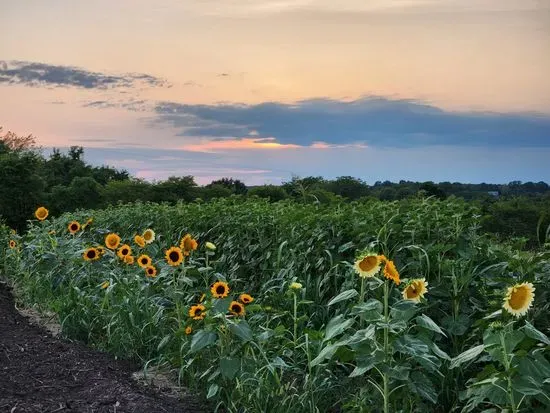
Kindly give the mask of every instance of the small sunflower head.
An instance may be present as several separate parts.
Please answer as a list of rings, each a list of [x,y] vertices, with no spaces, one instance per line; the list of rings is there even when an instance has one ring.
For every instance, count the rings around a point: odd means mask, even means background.
[[[105,281],[101,284],[100,288],[103,289],[107,289],[109,287],[110,283],[109,281]]]
[[[123,259],[125,263],[129,265],[133,265],[135,261],[135,260],[134,256],[130,255],[125,255]]]
[[[132,251],[131,247],[127,244],[124,244],[120,246],[117,251],[117,255],[120,259],[124,259],[127,255],[128,256],[132,255]]]
[[[408,282],[404,289],[402,293],[403,299],[413,301],[418,303],[423,298],[425,294],[428,291],[427,286],[428,284],[423,277],[420,279],[413,279]]]
[[[100,258],[100,254],[97,248],[92,247],[86,249],[83,254],[83,259],[86,261],[94,261]]]
[[[152,278],[156,277],[157,273],[157,270],[155,266],[149,265],[151,266],[146,267],[145,270],[146,276]]]
[[[384,271],[383,269],[384,277],[391,280],[397,285],[399,285],[401,281],[400,282],[400,277],[399,273],[396,268],[394,262],[390,260],[385,260]]]
[[[139,256],[137,260],[138,265],[143,268],[146,268],[152,264],[152,260],[148,255],[144,254],[143,254]]]
[[[233,315],[238,316],[244,316],[245,314],[245,308],[243,304],[237,301],[232,301],[229,306],[229,310]]]
[[[206,309],[204,305],[200,304],[191,306],[189,311],[189,315],[192,319],[197,320],[203,320],[206,314]]]
[[[165,251],[165,258],[167,262],[170,266],[178,266],[183,262],[184,256],[182,250],[178,247],[174,246]]]
[[[520,317],[526,314],[531,307],[534,300],[534,293],[535,289],[532,283],[525,282],[523,283],[514,285],[508,288],[504,299],[503,308],[515,317]]]
[[[144,248],[146,243],[144,237],[141,235],[135,235],[134,240],[135,244],[139,246],[140,248]]]
[[[380,270],[383,260],[384,256],[369,252],[365,252],[358,256],[354,264],[354,269],[357,274],[362,278],[371,278],[375,276]]]
[[[156,235],[155,233],[151,228],[147,229],[143,232],[142,236],[147,244],[153,243],[156,237]]]
[[[46,207],[40,206],[42,207],[37,208],[35,212],[35,216],[39,221],[43,221],[44,220],[48,217],[49,213],[48,209],[44,208]]]
[[[114,250],[120,245],[121,239],[119,235],[115,233],[111,233],[106,236],[105,241],[105,246],[110,249]]]
[[[230,291],[230,289],[227,283],[222,281],[217,281],[212,285],[211,289],[211,293],[213,297],[218,298],[223,298],[227,297]]]
[[[77,221],[73,221],[69,223],[67,228],[70,233],[73,234],[77,233],[81,228],[81,226],[79,222]]]
[[[192,332],[193,331],[191,326],[187,326],[185,329],[185,333],[186,335],[190,335]]]
[[[206,248],[213,251],[216,250],[216,245],[211,242],[206,242],[205,245]]]
[[[17,242],[14,240],[10,240],[9,243],[9,248],[11,249],[15,249],[17,246]]]
[[[296,292],[302,289],[303,287],[303,285],[301,283],[297,282],[292,282],[289,287],[289,290]]]
[[[254,301],[254,299],[251,295],[247,294],[241,294],[239,297],[239,301],[246,305]]]

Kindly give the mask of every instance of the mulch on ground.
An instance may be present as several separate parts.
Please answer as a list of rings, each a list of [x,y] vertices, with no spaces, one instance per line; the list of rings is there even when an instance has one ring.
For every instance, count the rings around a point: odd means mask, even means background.
[[[159,392],[152,388],[142,387],[132,380],[131,373],[139,369],[128,362],[115,360],[108,355],[88,348],[81,344],[66,341],[53,337],[40,328],[34,325],[16,311],[13,298],[9,287],[0,281],[0,412],[20,413],[27,412],[61,413],[70,412],[97,413],[110,412],[121,413],[126,412],[147,413],[174,412],[193,413],[206,411],[199,400],[189,396],[175,398]]]

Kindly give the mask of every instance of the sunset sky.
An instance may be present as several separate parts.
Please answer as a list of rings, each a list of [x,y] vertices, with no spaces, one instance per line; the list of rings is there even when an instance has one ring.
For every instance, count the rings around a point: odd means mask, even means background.
[[[174,175],[194,175],[201,185],[223,176],[241,179],[247,184],[280,183],[293,175],[333,177],[351,175],[372,183],[378,180],[419,180],[504,183],[513,180],[550,181],[550,0],[93,0],[0,0],[0,125],[19,134],[33,134],[44,148],[84,145],[86,159],[93,164],[110,164],[152,181]]]

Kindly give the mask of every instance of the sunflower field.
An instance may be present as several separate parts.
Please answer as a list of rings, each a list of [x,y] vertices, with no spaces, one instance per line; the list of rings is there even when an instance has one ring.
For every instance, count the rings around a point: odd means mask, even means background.
[[[37,209],[26,233],[20,235],[1,227],[0,265],[3,275],[13,283],[23,304],[57,313],[64,335],[123,358],[136,360],[146,369],[157,365],[174,371],[182,385],[201,392],[214,411],[243,412],[550,412],[550,330],[549,312],[550,249],[523,251],[481,233],[479,211],[469,203],[453,198],[443,201],[419,198],[396,202],[366,201],[327,206],[234,197],[214,201],[179,204],[175,206],[143,203],[123,205],[102,210],[83,210],[53,218],[45,205]]]

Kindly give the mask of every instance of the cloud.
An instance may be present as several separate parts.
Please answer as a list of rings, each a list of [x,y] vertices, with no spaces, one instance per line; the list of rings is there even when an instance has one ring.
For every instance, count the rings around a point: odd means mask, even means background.
[[[152,106],[149,102],[145,100],[127,99],[112,99],[110,100],[97,100],[85,102],[82,106],[86,107],[102,109],[117,108],[122,108],[126,109],[130,111],[139,112],[144,112],[152,110]]]
[[[32,86],[74,87],[88,89],[106,89],[123,87],[128,88],[141,86],[152,87],[168,87],[172,86],[166,80],[146,74],[130,73],[116,75],[97,72],[92,72],[84,69],[68,66],[52,65],[44,63],[17,61],[0,61],[0,83],[17,84]]]
[[[322,98],[300,101],[293,104],[269,102],[252,105],[227,103],[212,105],[197,105],[168,102],[159,103],[155,109],[157,116],[155,122],[166,123],[181,129],[180,136],[188,136],[218,138],[243,138],[254,134],[259,138],[271,137],[283,145],[310,146],[320,142],[329,145],[343,145],[358,144],[382,147],[414,147],[434,145],[530,147],[550,147],[550,115],[519,113],[460,112],[447,111],[421,101],[406,99],[392,99],[375,96],[368,96],[357,100],[345,101]]]
[[[242,139],[212,140],[199,143],[189,144],[184,144],[180,149],[196,152],[216,152],[232,150],[242,150],[259,149],[263,150],[268,149],[280,149],[299,148],[299,145],[291,144],[281,144],[276,142],[274,138],[262,138],[258,139],[248,138]]]

